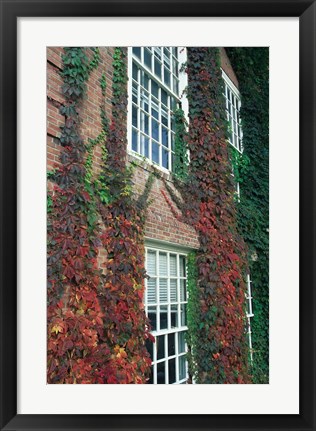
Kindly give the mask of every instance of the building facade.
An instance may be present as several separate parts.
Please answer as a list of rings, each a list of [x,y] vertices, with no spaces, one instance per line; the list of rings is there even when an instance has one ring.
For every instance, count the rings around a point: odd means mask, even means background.
[[[194,82],[188,73],[189,63],[187,47],[132,47],[123,49],[128,80],[126,85],[127,99],[126,124],[120,124],[126,135],[126,165],[132,168],[132,191],[135,201],[144,195],[149,182],[143,237],[144,243],[144,264],[146,271],[144,282],[143,307],[150,324],[150,332],[155,339],[146,339],[146,348],[150,356],[150,371],[146,383],[161,384],[206,383],[247,383],[252,380],[242,379],[235,371],[235,380],[213,382],[203,377],[210,365],[194,368],[193,363],[198,361],[202,351],[195,356],[202,343],[191,346],[195,331],[187,335],[192,317],[192,305],[187,306],[190,299],[189,289],[188,260],[202,249],[201,232],[184,212],[186,207],[179,205],[185,201],[185,192],[181,186],[186,183],[177,174],[176,168],[181,160],[189,168],[194,153],[187,145],[179,157],[179,122],[175,113],[181,113],[181,123],[186,134],[193,122],[192,101],[187,89],[191,78],[191,89]],[[80,120],[78,130],[84,143],[91,148],[90,153],[92,181],[102,174],[106,136],[102,134],[105,122],[110,125],[110,134],[113,115],[113,94],[117,77],[115,69],[115,49],[106,47],[85,50],[87,75],[84,94],[77,107]],[[47,167],[49,172],[55,172],[61,165],[62,142],[61,132],[65,126],[65,115],[61,108],[69,105],[63,72],[65,67],[64,48],[47,48]],[[227,130],[226,141],[241,157],[243,152],[243,132],[240,112],[242,103],[238,80],[225,49],[220,47],[218,54],[222,79],[222,98]],[[251,280],[248,267],[244,271],[244,305],[239,305],[245,314],[238,317],[244,327],[243,335],[247,348],[247,357],[242,361],[247,365],[250,376],[253,357],[257,354],[253,350],[251,336],[251,319],[253,315]],[[242,187],[229,154],[228,161],[231,165],[229,175],[235,191],[229,201],[237,206],[242,194]],[[98,265],[106,275],[109,263],[109,252],[101,246],[98,253]],[[49,193],[54,193],[54,180],[49,176],[48,185]],[[226,341],[227,356],[234,355],[234,348]],[[223,342],[223,349],[217,354],[226,356]],[[118,347],[127,351],[125,342]],[[225,376],[234,375],[231,369]],[[213,352],[212,362],[218,358]],[[202,304],[204,300],[201,296],[198,302]],[[234,366],[227,362],[227,369]],[[198,268],[197,285],[200,282]],[[230,259],[235,259],[231,252]]]

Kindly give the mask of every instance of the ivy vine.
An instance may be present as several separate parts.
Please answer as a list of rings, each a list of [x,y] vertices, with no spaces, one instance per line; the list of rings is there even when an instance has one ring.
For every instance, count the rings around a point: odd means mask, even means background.
[[[240,201],[238,205],[238,224],[240,233],[244,237],[249,249],[248,255],[252,284],[253,306],[254,317],[252,319],[253,367],[252,371],[254,383],[269,383],[269,377],[269,48],[227,48],[227,52],[239,82],[242,103],[241,108],[241,113],[243,132],[243,158],[248,162],[242,167],[239,179],[242,183]]]

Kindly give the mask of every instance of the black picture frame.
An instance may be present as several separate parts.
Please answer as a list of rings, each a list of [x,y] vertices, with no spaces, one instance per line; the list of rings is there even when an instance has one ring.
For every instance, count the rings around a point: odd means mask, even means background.
[[[181,0],[131,1],[109,0],[90,1],[68,0],[60,2],[49,0],[36,1],[26,0],[0,0],[1,22],[1,107],[1,148],[0,190],[1,208],[0,238],[1,286],[1,361],[0,380],[1,401],[0,405],[1,421],[1,430],[129,430],[133,429],[160,430],[192,430],[196,429],[229,430],[316,430],[315,367],[316,330],[315,325],[315,273],[314,269],[315,249],[315,171],[316,89],[316,6],[315,1],[305,0]],[[17,204],[17,132],[16,128],[17,112],[17,17],[56,17],[135,16],[179,16],[194,17],[199,16],[230,17],[299,17],[300,25],[300,213],[300,406],[300,414],[286,415],[58,415],[17,415]],[[289,345],[289,351],[284,353],[284,362],[291,349]]]

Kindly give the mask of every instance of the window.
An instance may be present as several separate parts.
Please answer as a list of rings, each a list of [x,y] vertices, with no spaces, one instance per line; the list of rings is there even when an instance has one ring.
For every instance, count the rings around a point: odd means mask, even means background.
[[[227,119],[229,124],[229,143],[239,151],[242,152],[242,131],[240,119],[240,110],[241,104],[239,91],[225,73],[223,71],[223,75],[225,91],[224,96],[225,96],[226,108]]]
[[[187,330],[186,313],[187,300],[186,283],[186,256],[185,254],[153,248],[146,248],[146,267],[149,278],[146,282],[145,306],[152,328],[152,334],[155,338],[155,343],[148,342],[147,347],[152,359],[152,374],[149,383],[156,384],[175,384],[186,383],[187,377],[187,365],[186,356],[187,348],[185,340],[185,331]]]
[[[247,302],[247,314],[248,332],[247,330],[249,345],[250,357],[250,361],[252,364],[253,360],[252,337],[251,324],[251,318],[254,316],[252,308],[252,301],[251,284],[252,282],[250,278],[250,277],[249,273],[246,280],[247,284],[247,292],[246,296]]]
[[[145,157],[159,166],[168,170],[172,170],[174,147],[175,124],[172,112],[180,105],[180,94],[179,89],[180,85],[179,60],[181,56],[179,47],[134,47],[129,49],[129,92],[130,96],[129,105],[130,125],[129,148],[135,153]]]

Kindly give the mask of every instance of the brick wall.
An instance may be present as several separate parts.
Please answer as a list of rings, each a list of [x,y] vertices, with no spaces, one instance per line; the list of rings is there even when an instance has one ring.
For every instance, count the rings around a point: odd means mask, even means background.
[[[152,190],[149,198],[152,202],[149,207],[145,232],[145,237],[193,248],[198,248],[198,240],[193,228],[180,221],[181,215],[175,205],[171,208],[166,199],[170,198],[162,179],[155,178]],[[103,102],[103,98],[100,85],[101,74],[105,73],[107,84],[105,106],[107,117],[111,118],[112,59],[114,48],[100,47],[100,62],[98,68],[92,71],[87,82],[87,90],[83,100],[78,107],[81,120],[80,131],[82,137],[87,143],[89,138],[94,139],[99,135],[102,129],[100,114],[100,106]],[[62,59],[63,47],[49,47],[47,51],[47,169],[51,170],[58,165],[61,146],[59,145],[60,128],[64,123],[64,117],[59,113],[59,109],[65,100],[61,91],[62,81],[60,74],[62,67]],[[136,159],[138,163],[134,176],[135,190],[136,194],[142,191],[149,174],[153,169],[150,164]],[[227,57],[225,50],[221,47],[221,61],[222,67],[231,80],[238,86],[238,82]],[[96,175],[100,170],[101,162],[101,146],[96,146],[94,150],[93,166]],[[166,173],[161,174],[172,188],[170,176]],[[100,256],[100,266],[104,266],[106,256]],[[88,49],[88,55],[91,60],[93,51]],[[129,156],[129,161],[133,160],[133,156]]]
[[[230,62],[226,52],[224,48],[220,48],[221,66],[224,71],[237,88],[239,88],[239,86],[237,78],[233,70]]]

